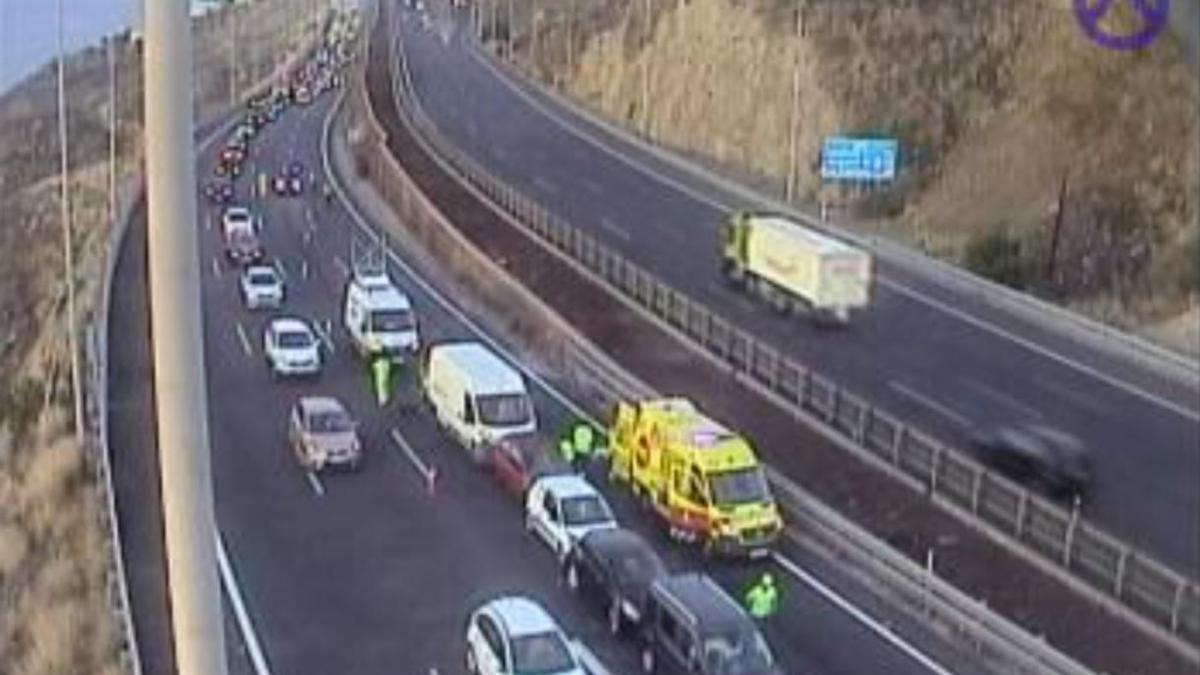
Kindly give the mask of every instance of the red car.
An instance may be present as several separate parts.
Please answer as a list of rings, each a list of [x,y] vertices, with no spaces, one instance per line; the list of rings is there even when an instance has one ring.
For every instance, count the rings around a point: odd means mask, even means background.
[[[515,496],[522,497],[531,483],[538,478],[549,475],[571,474],[572,470],[568,464],[552,452],[552,445],[546,438],[533,434],[527,434],[503,439],[493,446],[488,455],[490,468],[493,474],[504,489]]]

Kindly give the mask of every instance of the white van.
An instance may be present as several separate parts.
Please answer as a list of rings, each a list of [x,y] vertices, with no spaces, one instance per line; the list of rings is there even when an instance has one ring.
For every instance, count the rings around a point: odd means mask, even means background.
[[[344,324],[351,339],[360,355],[370,356],[381,352],[401,361],[405,353],[414,353],[419,349],[418,324],[409,298],[394,285],[385,273],[353,276],[347,283],[344,300]]]
[[[483,345],[475,342],[457,342],[431,345],[426,352],[421,371],[423,392],[436,417],[439,425],[468,450],[476,462],[482,464],[486,459],[486,447],[508,436],[535,432],[537,427],[535,411],[522,376]]]

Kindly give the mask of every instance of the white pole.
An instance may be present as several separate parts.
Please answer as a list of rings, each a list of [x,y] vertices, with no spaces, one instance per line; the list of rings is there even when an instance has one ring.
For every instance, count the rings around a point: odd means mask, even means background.
[[[145,13],[146,150],[149,280],[156,411],[165,543],[177,675],[226,675],[227,667],[216,551],[216,525],[213,507],[201,306],[195,194],[192,45],[187,2],[143,0]]]
[[[83,404],[76,316],[75,277],[73,243],[70,202],[67,109],[65,89],[65,57],[63,0],[58,0],[57,7],[58,18],[57,46],[58,50],[57,69],[57,87],[58,131],[60,155],[60,211],[63,242],[64,269],[67,300],[67,329],[73,408],[73,420],[75,440],[82,447],[83,439]]]
[[[792,103],[789,119],[789,139],[788,164],[785,191],[785,201],[790,203],[794,197],[795,185],[797,177],[798,131],[798,120],[801,95],[801,69],[800,53],[802,48],[803,30],[803,5],[798,3],[796,13],[795,33],[796,43],[796,51],[793,62]]]

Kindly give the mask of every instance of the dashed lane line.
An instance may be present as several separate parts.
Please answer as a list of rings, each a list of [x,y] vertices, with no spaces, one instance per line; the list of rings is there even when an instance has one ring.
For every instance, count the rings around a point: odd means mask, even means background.
[[[896,380],[889,380],[888,386],[905,397],[909,398],[963,427],[970,427],[972,423],[969,419],[952,408]]]
[[[235,325],[235,330],[243,351],[247,357],[253,357],[253,349],[244,327],[239,320]]]

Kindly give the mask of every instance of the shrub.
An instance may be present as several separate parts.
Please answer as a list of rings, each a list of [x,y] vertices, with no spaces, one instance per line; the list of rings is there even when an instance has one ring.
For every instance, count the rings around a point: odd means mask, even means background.
[[[1029,253],[1020,239],[1012,234],[1005,227],[995,227],[980,235],[973,237],[967,245],[964,253],[963,262],[964,266],[975,274],[1016,289],[1024,289],[1031,281],[1031,266],[1028,259]]]

